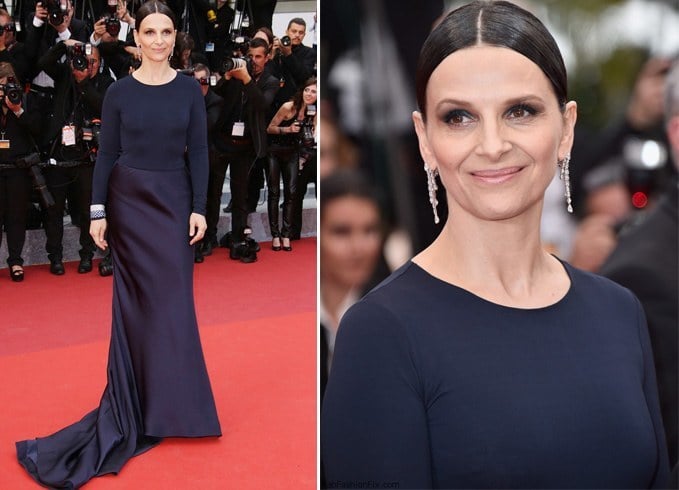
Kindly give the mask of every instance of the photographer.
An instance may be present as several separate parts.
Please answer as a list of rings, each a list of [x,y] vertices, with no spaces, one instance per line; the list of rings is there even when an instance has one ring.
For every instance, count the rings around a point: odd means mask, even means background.
[[[86,23],[78,19],[73,18],[74,10],[71,0],[43,0],[35,3],[35,10],[32,20],[27,24],[25,42],[27,57],[30,63],[27,80],[32,80],[29,103],[44,114],[49,114],[53,111],[54,97],[54,79],[40,69],[38,63],[41,57],[45,55],[50,48],[61,42],[71,39],[86,43],[89,35]],[[43,138],[42,143],[47,143]]]
[[[7,262],[12,281],[19,282],[24,279],[23,260],[21,255],[25,239],[27,208],[30,201],[30,179],[25,159],[30,154],[35,152],[34,136],[40,132],[40,114],[36,111],[25,110],[19,83],[12,65],[6,62],[0,62],[0,163],[4,167],[12,165],[16,168],[1,168],[0,173],[0,222],[6,231],[9,256]],[[0,232],[0,242],[2,237]]]
[[[208,188],[207,218],[208,236],[215,236],[218,219],[222,188],[227,168],[230,166],[230,184],[232,199],[232,242],[230,253],[231,259],[248,263],[256,261],[257,244],[246,240],[245,231],[247,224],[247,196],[248,174],[256,159],[264,156],[267,152],[266,133],[266,114],[278,88],[278,80],[264,73],[264,67],[268,59],[268,45],[264,40],[253,39],[248,50],[249,62],[242,60],[227,60],[238,62],[235,68],[226,70],[225,76],[217,84],[215,92],[224,98],[224,104],[215,131],[215,153]]]
[[[223,99],[219,96],[211,89],[210,84],[211,74],[209,68],[203,64],[196,64],[193,68],[193,76],[200,85],[201,91],[204,97],[207,116],[207,124],[209,155],[210,174],[212,174],[215,163],[214,138],[215,128],[220,115],[223,102]],[[207,232],[203,239],[197,243],[194,252],[194,261],[197,263],[202,263],[205,256],[211,255],[213,247],[217,245],[216,231],[212,235]]]
[[[290,242],[295,224],[293,220],[296,216],[298,185],[298,178],[315,144],[314,138],[316,114],[315,107],[317,96],[317,82],[315,78],[310,78],[291,100],[283,104],[271,121],[267,129],[269,136],[269,163],[267,168],[268,204],[268,212],[272,243],[272,250],[277,251],[293,251]],[[281,175],[283,179],[284,194],[282,227],[279,231],[278,214]]]
[[[205,54],[209,61],[208,65],[214,73],[220,69],[222,62],[227,56],[231,55],[233,43],[230,37],[230,30],[235,17],[235,10],[224,0],[217,0],[216,7],[208,10],[206,16],[208,21],[206,31],[206,37]]]
[[[315,75],[316,54],[312,49],[302,44],[306,31],[306,22],[301,18],[293,18],[289,23],[285,35],[281,38],[274,38],[273,47],[273,57],[271,65],[272,74],[279,80],[280,89],[274,100],[271,114],[275,113],[282,105],[290,99],[309,78]]]
[[[25,81],[30,68],[30,60],[28,59],[24,44],[16,41],[16,29],[14,21],[12,17],[6,10],[0,8],[0,62],[7,62],[11,64],[18,78]]]
[[[63,217],[67,191],[72,187],[77,200],[77,223],[80,228],[80,256],[79,273],[91,272],[95,247],[89,232],[89,212],[93,167],[96,156],[98,127],[104,95],[112,80],[106,73],[99,73],[100,57],[97,47],[68,40],[54,46],[39,60],[39,67],[55,80],[55,95],[54,112],[47,120],[45,133],[49,144],[47,151],[51,164],[47,176],[48,187],[52,193],[56,204],[48,210],[46,228],[48,257],[50,261],[50,272],[59,276],[65,272],[62,260]],[[66,54],[66,62],[58,61]]]

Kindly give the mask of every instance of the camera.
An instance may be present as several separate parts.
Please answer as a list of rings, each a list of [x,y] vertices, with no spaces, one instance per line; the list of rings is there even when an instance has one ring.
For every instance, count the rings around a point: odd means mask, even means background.
[[[226,58],[222,64],[222,71],[225,73],[232,70],[246,66],[249,72],[251,68],[251,64],[249,59],[241,58]]]
[[[101,119],[86,119],[83,123],[81,131],[81,137],[87,148],[89,158],[92,164],[96,162],[98,144],[101,130]]]
[[[302,172],[307,161],[315,155],[316,149],[316,142],[314,134],[314,122],[313,120],[316,114],[316,105],[308,105],[306,109],[305,116],[299,125],[301,126],[299,134],[299,153],[298,168],[299,172]]]
[[[94,119],[90,120],[88,119],[84,121],[82,129],[82,140],[86,142],[91,146],[95,146],[98,142],[101,129],[101,119]]]
[[[13,78],[9,77],[6,84],[0,84],[0,91],[2,91],[2,95],[0,95],[0,101],[4,101],[5,97],[13,104],[19,104],[22,100],[22,88],[17,84],[15,82]]]
[[[245,55],[247,53],[251,39],[248,37],[236,32],[231,32],[231,48],[233,52],[238,52],[242,55]]]
[[[308,105],[306,109],[305,117],[301,123],[301,128],[299,133],[300,137],[300,143],[302,147],[307,148],[311,148],[315,147],[316,143],[314,133],[314,127],[313,120],[316,113],[316,105]]]
[[[286,46],[286,47],[291,45],[291,39],[289,36],[285,35],[280,38],[280,41],[281,45]]]
[[[118,18],[114,16],[109,16],[105,18],[105,27],[108,34],[114,38],[117,38],[120,32],[121,26],[120,22]]]
[[[44,209],[54,206],[55,202],[47,187],[45,179],[38,165],[39,165],[41,161],[39,153],[32,153],[16,161],[16,166],[22,168],[27,168],[31,177],[34,189],[37,191]]]
[[[48,12],[48,20],[50,24],[54,26],[58,26],[62,24],[67,13],[67,8],[66,3],[62,3],[61,0],[45,0],[44,5]]]
[[[646,207],[648,201],[662,185],[664,175],[663,171],[668,160],[668,151],[665,145],[661,142],[653,140],[645,140],[637,138],[628,138],[623,147],[623,157],[625,165],[625,180],[635,208],[640,209]]]
[[[76,44],[71,46],[67,46],[67,58],[72,62],[73,66],[76,70],[83,71],[87,69],[89,65],[87,57],[88,54],[91,54],[91,45],[87,44]]]

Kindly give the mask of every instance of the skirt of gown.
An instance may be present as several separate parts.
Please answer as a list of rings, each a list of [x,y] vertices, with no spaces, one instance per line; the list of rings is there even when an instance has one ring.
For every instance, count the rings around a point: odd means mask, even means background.
[[[99,407],[89,413],[81,420],[47,437],[16,442],[18,460],[37,482],[50,488],[77,488],[93,477],[119,471],[126,461],[155,445],[164,437],[201,437],[222,435],[200,342],[193,299],[193,251],[189,245],[188,222],[191,209],[191,188],[187,169],[152,171],[115,165],[110,178],[107,211],[109,241],[114,264],[112,326],[107,373],[107,383]]]

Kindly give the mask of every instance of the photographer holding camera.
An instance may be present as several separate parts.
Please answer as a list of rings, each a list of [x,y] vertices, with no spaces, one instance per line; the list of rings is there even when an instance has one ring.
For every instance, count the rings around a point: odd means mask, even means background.
[[[51,164],[47,174],[48,187],[54,196],[55,204],[48,211],[45,229],[47,237],[46,247],[51,266],[49,271],[57,276],[65,273],[62,259],[63,217],[67,192],[72,187],[77,200],[77,223],[80,228],[80,255],[79,274],[92,271],[92,261],[95,245],[89,233],[90,217],[89,213],[94,162],[96,158],[98,128],[104,96],[107,88],[114,81],[105,73],[99,73],[100,57],[97,47],[71,40],[59,43],[49,50],[39,61],[39,67],[55,80],[55,94],[54,111],[46,122],[45,134],[50,145],[46,149]],[[66,54],[66,62],[60,61]]]
[[[280,38],[274,38],[273,47],[273,57],[271,65],[272,74],[279,80],[280,89],[275,98],[272,108],[271,116],[286,102],[290,100],[309,78],[315,75],[316,53],[310,48],[302,44],[306,31],[306,22],[301,18],[293,18],[288,24],[285,35]]]
[[[248,213],[247,202],[248,174],[256,159],[265,156],[267,152],[266,131],[266,116],[278,88],[278,80],[264,72],[269,52],[267,43],[260,39],[254,39],[250,44],[248,52],[249,60],[227,58],[223,64],[225,75],[215,87],[215,92],[224,98],[224,102],[215,132],[215,146],[208,188],[207,217],[207,236],[215,236],[217,227],[222,189],[227,168],[230,167],[230,184],[232,199],[232,222],[230,258],[246,263],[256,262],[257,243],[253,241],[246,241],[245,231]]]
[[[25,81],[31,66],[23,43],[17,42],[16,37],[16,30],[15,23],[11,15],[5,9],[0,9],[0,62],[7,62],[11,64],[17,77]]]
[[[205,106],[207,117],[207,127],[209,154],[210,174],[215,161],[214,141],[216,124],[220,116],[223,99],[214,92],[211,88],[211,73],[208,67],[203,64],[196,64],[193,68],[193,78],[200,84],[201,92],[204,97]],[[204,256],[211,255],[213,247],[218,244],[215,229],[215,233],[211,235],[207,233],[203,239],[196,244],[194,252],[194,262],[201,263],[204,261]]]
[[[299,201],[297,197],[299,176],[312,151],[315,151],[315,106],[317,98],[317,81],[312,76],[291,100],[282,105],[271,121],[267,129],[269,136],[269,161],[267,169],[268,203],[268,212],[272,243],[272,250],[277,251],[292,251],[291,240],[297,214],[296,209]],[[282,226],[279,231],[278,214],[281,175],[282,176],[284,193]]]
[[[39,59],[46,54],[49,49],[58,43],[71,39],[86,42],[89,35],[86,23],[78,19],[73,18],[74,9],[71,0],[41,0],[35,4],[35,11],[31,22],[27,23],[25,43],[27,57],[30,63],[30,67],[26,80],[32,80],[29,101],[30,105],[35,107],[44,114],[52,114],[54,101],[54,79],[37,66]],[[43,139],[42,144],[47,143]]]
[[[9,256],[7,260],[10,277],[15,283],[24,279],[23,260],[21,255],[25,239],[27,208],[30,201],[30,180],[28,168],[30,159],[25,157],[35,152],[34,134],[36,137],[40,130],[40,115],[36,110],[29,111],[24,108],[23,96],[12,65],[6,62],[0,62],[0,163],[3,167],[0,171],[0,221],[6,231]],[[10,164],[15,168],[7,168]],[[0,242],[2,236],[0,231]]]

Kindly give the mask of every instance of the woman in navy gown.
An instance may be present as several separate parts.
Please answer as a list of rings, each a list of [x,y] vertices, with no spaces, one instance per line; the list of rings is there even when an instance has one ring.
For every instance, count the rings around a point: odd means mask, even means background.
[[[449,210],[448,219],[438,239],[348,310],[340,324],[321,417],[323,459],[328,487],[351,484],[383,488],[570,488],[663,488],[668,482],[668,464],[649,338],[641,305],[631,292],[606,279],[576,269],[547,253],[541,245],[539,225],[545,190],[559,167],[566,185],[566,203],[569,208],[568,168],[576,118],[576,102],[568,101],[565,67],[554,39],[535,16],[509,2],[474,2],[449,13],[424,43],[416,75],[418,108],[413,117],[428,180],[430,198],[436,215],[436,186],[445,186]]]
[[[177,73],[168,63],[176,34],[174,14],[163,2],[151,0],[137,11],[135,40],[143,58],[139,70],[113,84],[107,92],[103,108],[100,148],[94,174],[91,234],[99,247],[106,248],[105,232],[110,240],[114,265],[112,328],[107,374],[107,384],[99,406],[78,422],[48,437],[17,442],[18,460],[36,481],[51,488],[77,488],[95,476],[118,472],[126,461],[168,437],[201,437],[222,435],[198,333],[193,298],[193,244],[201,239],[207,226],[204,219],[208,170],[206,116],[202,94],[194,79]]]

